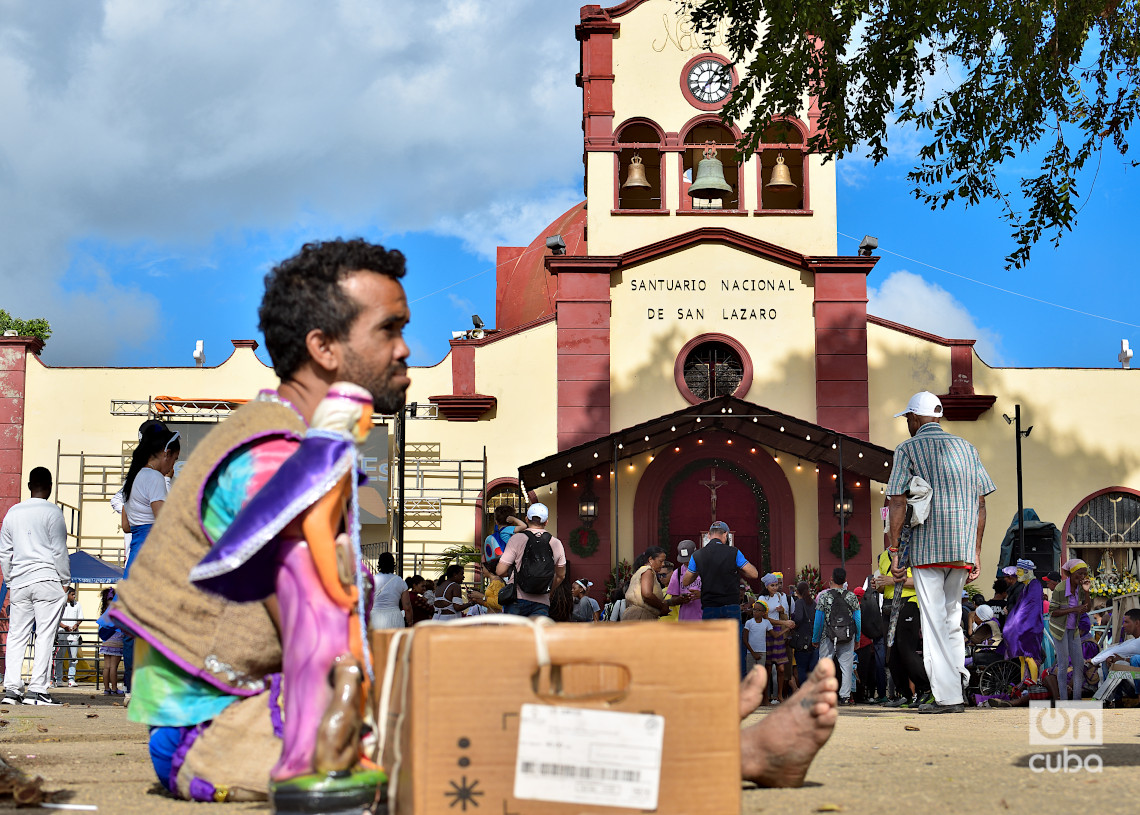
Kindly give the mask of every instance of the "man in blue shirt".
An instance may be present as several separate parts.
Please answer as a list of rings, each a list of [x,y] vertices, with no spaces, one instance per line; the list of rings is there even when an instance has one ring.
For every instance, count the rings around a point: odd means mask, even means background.
[[[700,576],[701,582],[702,619],[735,619],[742,628],[739,581],[740,575],[753,580],[759,575],[756,567],[749,563],[741,552],[727,543],[729,528],[724,521],[714,521],[709,530],[709,540],[704,547],[695,553],[690,560],[687,571],[682,580],[683,587],[688,587]],[[744,650],[740,645],[740,669],[742,678],[746,672]],[[743,641],[738,637],[738,644]]]

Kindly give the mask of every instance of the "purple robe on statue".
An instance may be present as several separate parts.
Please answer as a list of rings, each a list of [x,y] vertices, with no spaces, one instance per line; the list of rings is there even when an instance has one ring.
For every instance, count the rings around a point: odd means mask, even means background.
[[[1042,661],[1044,657],[1043,643],[1044,621],[1042,614],[1044,596],[1042,584],[1038,579],[1034,578],[1026,584],[1018,596],[1015,605],[1008,611],[1002,633],[1001,654],[1006,658],[1015,658],[1022,657]]]
[[[357,449],[352,440],[339,433],[310,429],[298,448],[268,481],[240,511],[227,529],[191,573],[190,580],[205,590],[237,602],[249,602],[262,600],[274,594],[276,589],[278,535],[295,519],[331,489],[355,465]]]
[[[313,759],[320,720],[333,695],[328,679],[330,667],[337,656],[349,652],[349,613],[335,603],[325,593],[306,542],[297,534],[285,533],[286,528],[354,469],[358,450],[350,436],[312,428],[294,453],[247,504],[191,574],[191,580],[208,591],[238,602],[256,601],[277,594],[283,648],[284,706],[283,751],[270,776],[276,782],[314,772]]]

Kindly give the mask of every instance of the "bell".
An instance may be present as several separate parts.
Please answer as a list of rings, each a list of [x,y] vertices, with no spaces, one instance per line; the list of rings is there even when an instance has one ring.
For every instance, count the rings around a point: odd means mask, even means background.
[[[767,188],[784,189],[796,188],[797,186],[792,180],[790,174],[790,170],[786,164],[783,155],[779,154],[776,160],[776,164],[773,168],[769,182],[765,185]]]
[[[715,149],[710,146],[705,149],[704,154],[705,158],[699,162],[696,175],[687,193],[693,198],[705,200],[722,200],[732,197],[733,189],[725,180],[722,162],[717,159]]]
[[[636,188],[650,188],[650,185],[646,178],[644,164],[639,154],[632,157],[628,170],[627,177],[621,189]]]

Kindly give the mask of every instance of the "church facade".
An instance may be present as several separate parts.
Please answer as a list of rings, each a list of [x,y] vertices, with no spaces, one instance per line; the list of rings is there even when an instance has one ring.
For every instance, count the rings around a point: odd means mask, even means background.
[[[733,149],[741,131],[717,115],[737,78],[719,39],[704,50],[670,0],[629,0],[615,7],[585,6],[575,33],[580,44],[585,201],[553,221],[529,246],[498,249],[495,326],[452,341],[449,354],[435,366],[413,369],[408,421],[387,437],[392,480],[403,450],[402,540],[382,509],[364,539],[402,552],[404,572],[430,571],[431,559],[449,547],[481,544],[494,506],[539,500],[550,506],[552,531],[568,544],[574,575],[602,583],[613,565],[657,544],[673,558],[680,539],[699,539],[714,518],[726,521],[748,559],[789,576],[808,563],[825,571],[845,560],[854,582],[867,574],[883,543],[880,515],[893,447],[906,436],[905,420],[892,418],[918,389],[940,394],[946,411],[945,428],[974,442],[999,489],[990,498],[982,572],[996,571],[1002,537],[1017,511],[1015,433],[1002,417],[1020,409],[1035,433],[1023,443],[1025,504],[1063,532],[1063,545],[1099,561],[1106,553],[1124,570],[1140,540],[1140,443],[1130,431],[1132,407],[1140,400],[1140,376],[1127,369],[991,368],[975,354],[973,338],[942,338],[867,314],[867,283],[875,277],[874,255],[838,256],[835,169],[807,149],[819,113],[808,97],[799,118],[771,122],[756,154],[741,162]],[[165,409],[226,402],[276,384],[246,341],[218,368],[138,370],[52,368],[39,363],[35,341],[5,337],[0,353],[6,410],[0,435],[0,499],[13,504],[30,467],[83,451],[120,452],[141,419],[112,406],[171,393]],[[712,156],[722,163],[724,196],[712,200],[690,195]],[[110,512],[83,522],[107,540],[117,535]],[[1042,565],[1055,564],[1061,554],[1041,551]]]

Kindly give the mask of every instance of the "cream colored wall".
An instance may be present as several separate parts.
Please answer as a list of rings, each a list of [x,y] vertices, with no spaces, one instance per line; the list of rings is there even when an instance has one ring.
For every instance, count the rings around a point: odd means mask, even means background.
[[[753,384],[743,399],[813,421],[815,416],[814,333],[810,276],[724,245],[704,244],[616,273],[611,286],[611,427],[616,430],[689,406],[678,391],[674,377],[674,363],[681,349],[691,339],[706,332],[731,335],[746,348],[754,366]],[[703,281],[706,291],[655,292],[631,290],[635,279]],[[722,281],[757,280],[784,281],[791,291],[761,292],[723,292]],[[752,320],[723,319],[726,312],[759,309],[776,309],[776,319]],[[701,319],[678,319],[678,308],[686,315],[702,310]],[[664,319],[648,318],[650,308],[660,309]]]
[[[497,406],[485,419],[472,423],[440,420],[408,422],[408,442],[439,442],[441,459],[462,459],[481,462],[486,448],[488,482],[503,477],[518,478],[518,467],[556,451],[556,325],[551,322],[476,349],[476,392],[498,398]],[[405,551],[408,557],[414,552],[432,555],[451,545],[472,545],[476,523],[476,507],[445,502],[440,530],[405,530]],[[429,369],[412,369],[408,400],[427,404],[429,396],[452,393],[451,354],[439,365]],[[544,373],[534,373],[536,360],[549,360]],[[548,502],[553,523],[557,522],[555,501]],[[542,488],[542,500],[552,497]],[[414,496],[409,482],[409,497]]]
[[[78,481],[78,461],[67,459],[62,472],[56,472],[57,443],[63,453],[120,455],[123,442],[135,440],[142,417],[111,416],[112,400],[137,400],[143,402],[157,396],[211,399],[251,398],[259,389],[276,387],[278,377],[248,349],[237,349],[225,362],[215,367],[149,368],[49,368],[30,356],[27,364],[23,464],[24,473],[36,466],[47,466],[56,481]],[[118,535],[118,519],[106,504],[89,504],[83,520],[85,535]],[[78,495],[77,487],[57,487],[52,498],[76,506]],[[22,484],[22,495],[26,498],[26,484]]]
[[[1033,426],[1032,434],[1022,440],[1024,505],[1037,511],[1041,518],[1062,527],[1070,513],[1090,494],[1105,487],[1122,486],[1140,490],[1140,447],[1135,440],[1135,405],[1140,403],[1140,372],[1119,369],[989,368],[975,355],[973,365],[975,393],[997,395],[997,402],[975,422],[943,422],[943,427],[973,443],[998,489],[987,498],[988,521],[983,543],[983,578],[992,580],[1002,537],[1017,513],[1015,433],[1001,415],[1013,416],[1016,403],[1021,405],[1023,428]],[[870,398],[872,441],[891,448],[907,437],[905,420],[890,418],[904,408],[911,394],[922,388],[945,394],[950,380],[949,349],[872,324],[869,328]]]
[[[610,215],[614,202],[614,160],[612,152],[589,153],[587,158],[588,222],[591,254],[604,255],[616,254],[703,226],[724,226],[811,255],[835,255],[836,249],[835,163],[823,164],[818,156],[809,156],[810,216],[646,216]],[[614,66],[613,104],[615,130],[632,117],[648,117],[667,132],[678,132],[694,117],[707,113],[690,105],[682,93],[680,75],[686,63],[704,50],[683,18],[678,16],[675,0],[654,0],[619,18],[620,32],[613,42]],[[677,211],[680,186],[676,153],[666,153],[665,208]],[[741,175],[746,208],[755,210],[758,200],[756,158],[748,160]],[[711,51],[730,57],[720,38]]]

